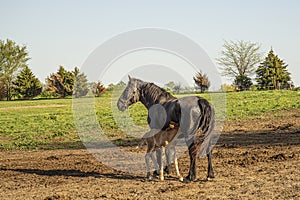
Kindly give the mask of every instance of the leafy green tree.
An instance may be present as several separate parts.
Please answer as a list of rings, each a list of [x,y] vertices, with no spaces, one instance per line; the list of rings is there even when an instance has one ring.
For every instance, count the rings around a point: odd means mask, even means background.
[[[4,99],[6,96],[6,88],[1,79],[0,80],[0,100]]]
[[[27,66],[27,62],[30,58],[29,59],[28,54],[26,46],[21,46],[17,45],[14,41],[8,39],[5,41],[0,40],[0,78],[5,88],[6,94],[6,98],[7,100],[11,100],[12,96],[11,91],[13,86],[13,82],[15,79],[18,73],[23,67]]]
[[[32,72],[29,67],[25,66],[23,69],[17,77],[16,81],[13,82],[14,86],[15,84],[14,91],[15,93],[22,98],[27,99],[33,98],[34,97],[40,94],[42,90],[42,85],[40,81],[35,76]]]
[[[116,84],[110,83],[106,89],[106,91],[121,90],[122,90],[126,87],[126,83],[122,81],[121,81]]]
[[[115,89],[116,85],[112,83],[110,83],[106,89],[108,91],[113,91]]]
[[[178,83],[175,83],[174,89],[173,87],[175,93],[178,94],[181,92],[182,88],[182,84],[180,82],[176,82]]]
[[[171,81],[167,83],[164,85],[164,88],[165,90],[173,95],[174,95],[176,88],[176,86],[175,82]]]
[[[80,73],[78,68],[76,66],[74,70],[75,80],[74,93],[75,97],[77,97],[86,96],[89,90],[89,86],[88,82],[87,77],[84,73]]]
[[[290,74],[287,69],[288,64],[285,64],[283,60],[279,59],[278,55],[274,55],[273,49],[271,49],[268,54],[268,55],[258,68],[256,71],[257,74],[256,79],[258,86],[259,89],[280,89],[284,88],[289,89],[291,86],[291,82],[290,84],[291,79]]]
[[[242,41],[225,41],[223,46],[224,50],[221,51],[221,57],[217,59],[217,63],[221,65],[220,69],[223,71],[223,75],[230,77],[235,78],[234,81],[236,85],[240,85],[244,89],[248,88],[247,85],[249,80],[251,81],[250,77],[254,75],[256,69],[256,65],[261,62],[262,55],[259,51],[260,46],[256,43],[248,42]]]
[[[172,94],[175,93],[179,94],[178,93],[182,90],[182,84],[179,82],[176,83],[172,81],[168,82],[168,83],[164,85],[164,89]]]
[[[206,91],[210,86],[210,80],[209,82],[208,77],[207,75],[202,73],[203,72],[198,72],[193,78],[195,83],[197,87],[198,88],[200,89],[200,93],[202,93]]]

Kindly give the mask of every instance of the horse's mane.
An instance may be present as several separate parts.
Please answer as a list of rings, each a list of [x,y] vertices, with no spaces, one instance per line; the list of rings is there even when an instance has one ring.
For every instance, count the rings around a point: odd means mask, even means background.
[[[144,82],[146,83],[144,84],[143,84],[142,88],[144,96],[145,97],[148,99],[152,99],[153,101],[157,101],[161,100],[168,101],[176,99],[176,97],[175,97],[168,92],[164,89],[158,86],[153,83]]]

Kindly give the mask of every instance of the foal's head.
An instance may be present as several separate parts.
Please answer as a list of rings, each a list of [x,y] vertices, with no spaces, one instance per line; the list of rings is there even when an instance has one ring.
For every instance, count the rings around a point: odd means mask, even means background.
[[[139,88],[140,80],[133,78],[132,79],[129,75],[129,81],[125,89],[121,95],[117,103],[118,108],[120,111],[124,111],[131,105],[139,101]]]

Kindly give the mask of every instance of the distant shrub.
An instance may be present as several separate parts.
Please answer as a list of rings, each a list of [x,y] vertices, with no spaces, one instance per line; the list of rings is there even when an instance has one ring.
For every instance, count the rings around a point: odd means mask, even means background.
[[[295,87],[291,90],[296,91],[300,91],[300,87]]]
[[[258,90],[258,86],[257,85],[253,85],[250,87],[250,91],[257,91]]]
[[[35,98],[49,99],[54,98],[59,98],[60,96],[58,93],[45,90],[43,91],[42,91],[40,95]]]
[[[235,87],[231,85],[227,84],[223,84],[221,87],[221,91],[226,92],[233,92],[237,91]]]
[[[93,83],[92,93],[96,96],[94,97],[100,97],[101,95],[106,93],[106,89],[104,85],[99,81],[97,83]]]

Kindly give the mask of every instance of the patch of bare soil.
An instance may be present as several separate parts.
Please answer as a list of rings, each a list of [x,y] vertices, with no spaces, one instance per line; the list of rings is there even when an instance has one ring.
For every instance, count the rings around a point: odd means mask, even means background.
[[[227,122],[224,131],[213,151],[213,162],[216,178],[210,181],[206,180],[207,163],[206,159],[198,160],[197,166],[198,174],[196,182],[185,183],[179,182],[174,174],[167,175],[165,181],[160,181],[156,179],[150,181],[145,178],[145,174],[134,174],[119,172],[102,164],[84,149],[78,150],[51,150],[23,151],[18,150],[0,151],[0,199],[289,199],[300,199],[300,126],[298,113],[287,113],[284,118],[263,120],[256,119],[249,121]],[[179,159],[179,166],[182,173],[186,176],[188,171],[189,163],[188,155],[186,154]],[[135,146],[122,148],[132,152]]]

